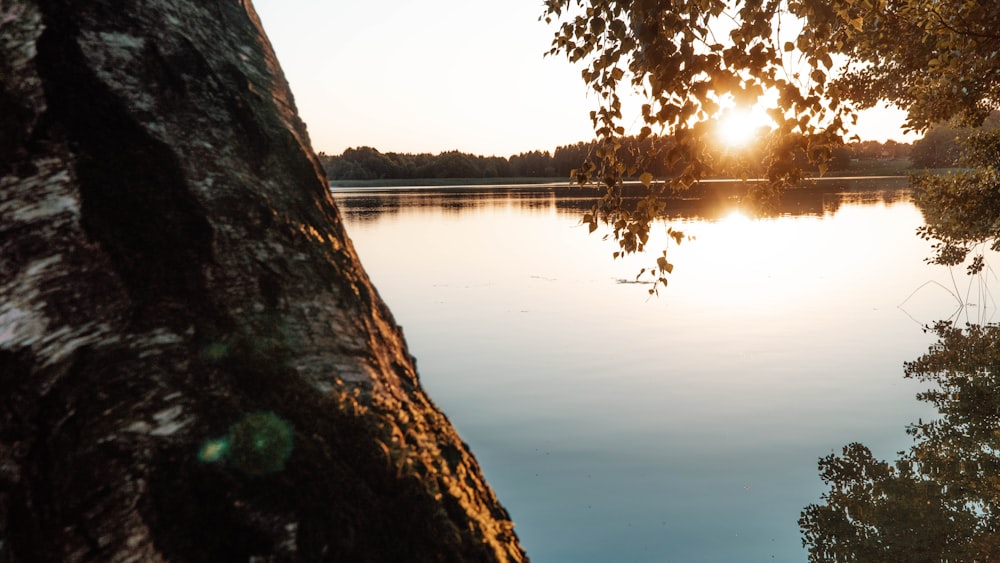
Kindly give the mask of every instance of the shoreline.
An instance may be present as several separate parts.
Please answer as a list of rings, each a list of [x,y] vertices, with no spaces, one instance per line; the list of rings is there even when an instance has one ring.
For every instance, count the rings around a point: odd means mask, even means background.
[[[380,191],[390,190],[394,191],[443,189],[448,190],[467,190],[508,188],[513,189],[561,189],[598,190],[599,186],[593,184],[580,186],[568,179],[540,178],[510,178],[466,179],[448,179],[378,180],[367,180],[331,181],[329,188],[331,192],[342,193]],[[808,178],[787,189],[792,190],[809,188],[819,183],[908,180],[911,175],[837,175]],[[711,185],[729,185],[736,184],[749,185],[767,183],[766,179],[713,178],[701,180],[690,188]],[[637,179],[624,182],[625,187],[633,188],[642,185]]]

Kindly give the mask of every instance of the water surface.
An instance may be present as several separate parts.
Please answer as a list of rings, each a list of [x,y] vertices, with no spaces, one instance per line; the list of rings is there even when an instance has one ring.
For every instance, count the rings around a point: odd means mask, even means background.
[[[818,501],[823,489],[816,470],[817,459],[853,441],[865,442],[879,457],[891,459],[911,443],[904,426],[933,412],[913,398],[926,385],[902,378],[902,363],[923,354],[933,339],[921,325],[969,313],[951,295],[968,287],[964,275],[924,264],[931,245],[914,235],[922,220],[903,182],[830,182],[789,194],[777,217],[750,220],[726,190],[711,191],[704,199],[675,202],[670,218],[653,231],[655,253],[664,248],[676,268],[666,289],[652,299],[634,277],[655,255],[612,260],[615,244],[579,224],[590,194],[563,187],[496,187],[338,191],[334,193],[365,267],[403,328],[426,389],[470,445],[501,501],[509,509],[524,546],[534,562],[805,561],[797,523],[801,508]],[[695,240],[667,245],[666,226],[681,229]]]

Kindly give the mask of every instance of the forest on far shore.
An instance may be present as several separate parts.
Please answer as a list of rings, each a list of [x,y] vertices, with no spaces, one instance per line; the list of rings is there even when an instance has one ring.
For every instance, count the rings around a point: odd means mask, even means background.
[[[424,153],[416,154],[388,152],[383,153],[372,147],[349,148],[340,155],[319,154],[320,161],[331,180],[445,179],[450,178],[542,178],[567,177],[587,159],[593,143],[581,143],[558,147],[553,152],[536,150],[506,157],[484,156],[452,151],[435,154]],[[843,146],[836,151],[830,170],[847,170],[852,159],[861,160],[906,158],[910,153],[911,145],[890,141],[886,143],[868,141]],[[665,163],[661,168],[649,171],[659,177],[670,175],[672,171]],[[626,143],[632,144],[639,152],[644,147],[634,139],[626,139]]]
[[[567,178],[587,157],[593,145],[589,141],[558,147],[553,152],[536,150],[506,157],[477,155],[453,151],[436,154],[424,153],[418,154],[383,152],[371,147],[349,148],[339,155],[318,154],[320,161],[331,180],[383,180],[473,178]],[[835,149],[828,170],[832,172],[855,172],[873,169],[870,162],[908,158],[911,169],[947,168],[961,165],[961,142],[972,130],[940,125],[930,128],[923,138],[911,143],[864,141],[848,143]],[[1000,129],[1000,114],[993,114],[984,125],[984,129]],[[641,152],[645,146],[633,138],[626,138],[626,145],[635,153]],[[669,176],[673,171],[665,164],[659,169],[649,170],[657,177]],[[720,148],[719,160],[726,156]]]

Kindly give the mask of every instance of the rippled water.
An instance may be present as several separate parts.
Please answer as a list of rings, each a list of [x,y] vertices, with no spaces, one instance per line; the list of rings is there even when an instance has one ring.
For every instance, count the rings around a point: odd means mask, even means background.
[[[805,561],[796,519],[824,491],[816,467],[818,458],[856,440],[866,443],[879,457],[890,458],[911,443],[904,426],[933,412],[913,398],[925,385],[902,378],[902,364],[926,351],[932,340],[921,325],[971,314],[953,296],[970,288],[964,275],[924,264],[931,245],[914,235],[922,220],[903,181],[824,183],[788,194],[777,217],[748,219],[725,188],[710,188],[704,199],[675,202],[672,217],[655,231],[651,249],[666,249],[675,268],[668,287],[652,299],[634,277],[652,256],[612,260],[614,245],[579,224],[590,195],[563,187],[495,187],[335,191],[348,231],[375,284],[402,326],[426,388],[476,454],[488,479],[511,514],[523,544],[534,562]],[[668,224],[695,239],[666,247]],[[975,315],[991,314],[991,307],[978,307]]]

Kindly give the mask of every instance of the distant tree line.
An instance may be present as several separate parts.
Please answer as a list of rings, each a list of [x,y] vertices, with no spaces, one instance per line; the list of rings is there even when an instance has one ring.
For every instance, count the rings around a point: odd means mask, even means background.
[[[590,155],[594,145],[588,141],[557,147],[554,152],[536,150],[505,157],[476,155],[454,151],[435,154],[383,153],[372,147],[349,148],[339,155],[319,154],[320,161],[331,180],[363,180],[453,178],[508,178],[523,177],[534,178],[569,177]],[[847,144],[835,149],[828,170],[850,170],[853,161],[905,158],[910,154],[910,145],[891,141],[884,142],[868,141]],[[630,155],[644,154],[656,149],[665,154],[669,153],[670,139],[650,137],[640,142],[635,138],[626,138],[623,142],[622,152],[624,163],[629,164]],[[658,177],[665,177],[682,171],[684,163],[663,158],[646,170]],[[715,160],[718,164],[717,174],[733,174],[734,159],[732,153],[719,148]],[[741,150],[745,156],[761,149],[752,146]],[[801,165],[809,169],[806,157],[801,155]],[[743,172],[753,175],[762,172],[752,168]],[[750,162],[751,158],[740,158],[740,162]]]
[[[533,151],[514,155],[508,158],[495,156],[482,156],[453,151],[431,154],[427,153],[413,154],[388,152],[383,153],[372,147],[347,148],[341,155],[319,154],[320,161],[331,180],[423,179],[428,178],[495,178],[518,177],[553,177],[568,174],[570,169],[563,169],[548,151]]]

